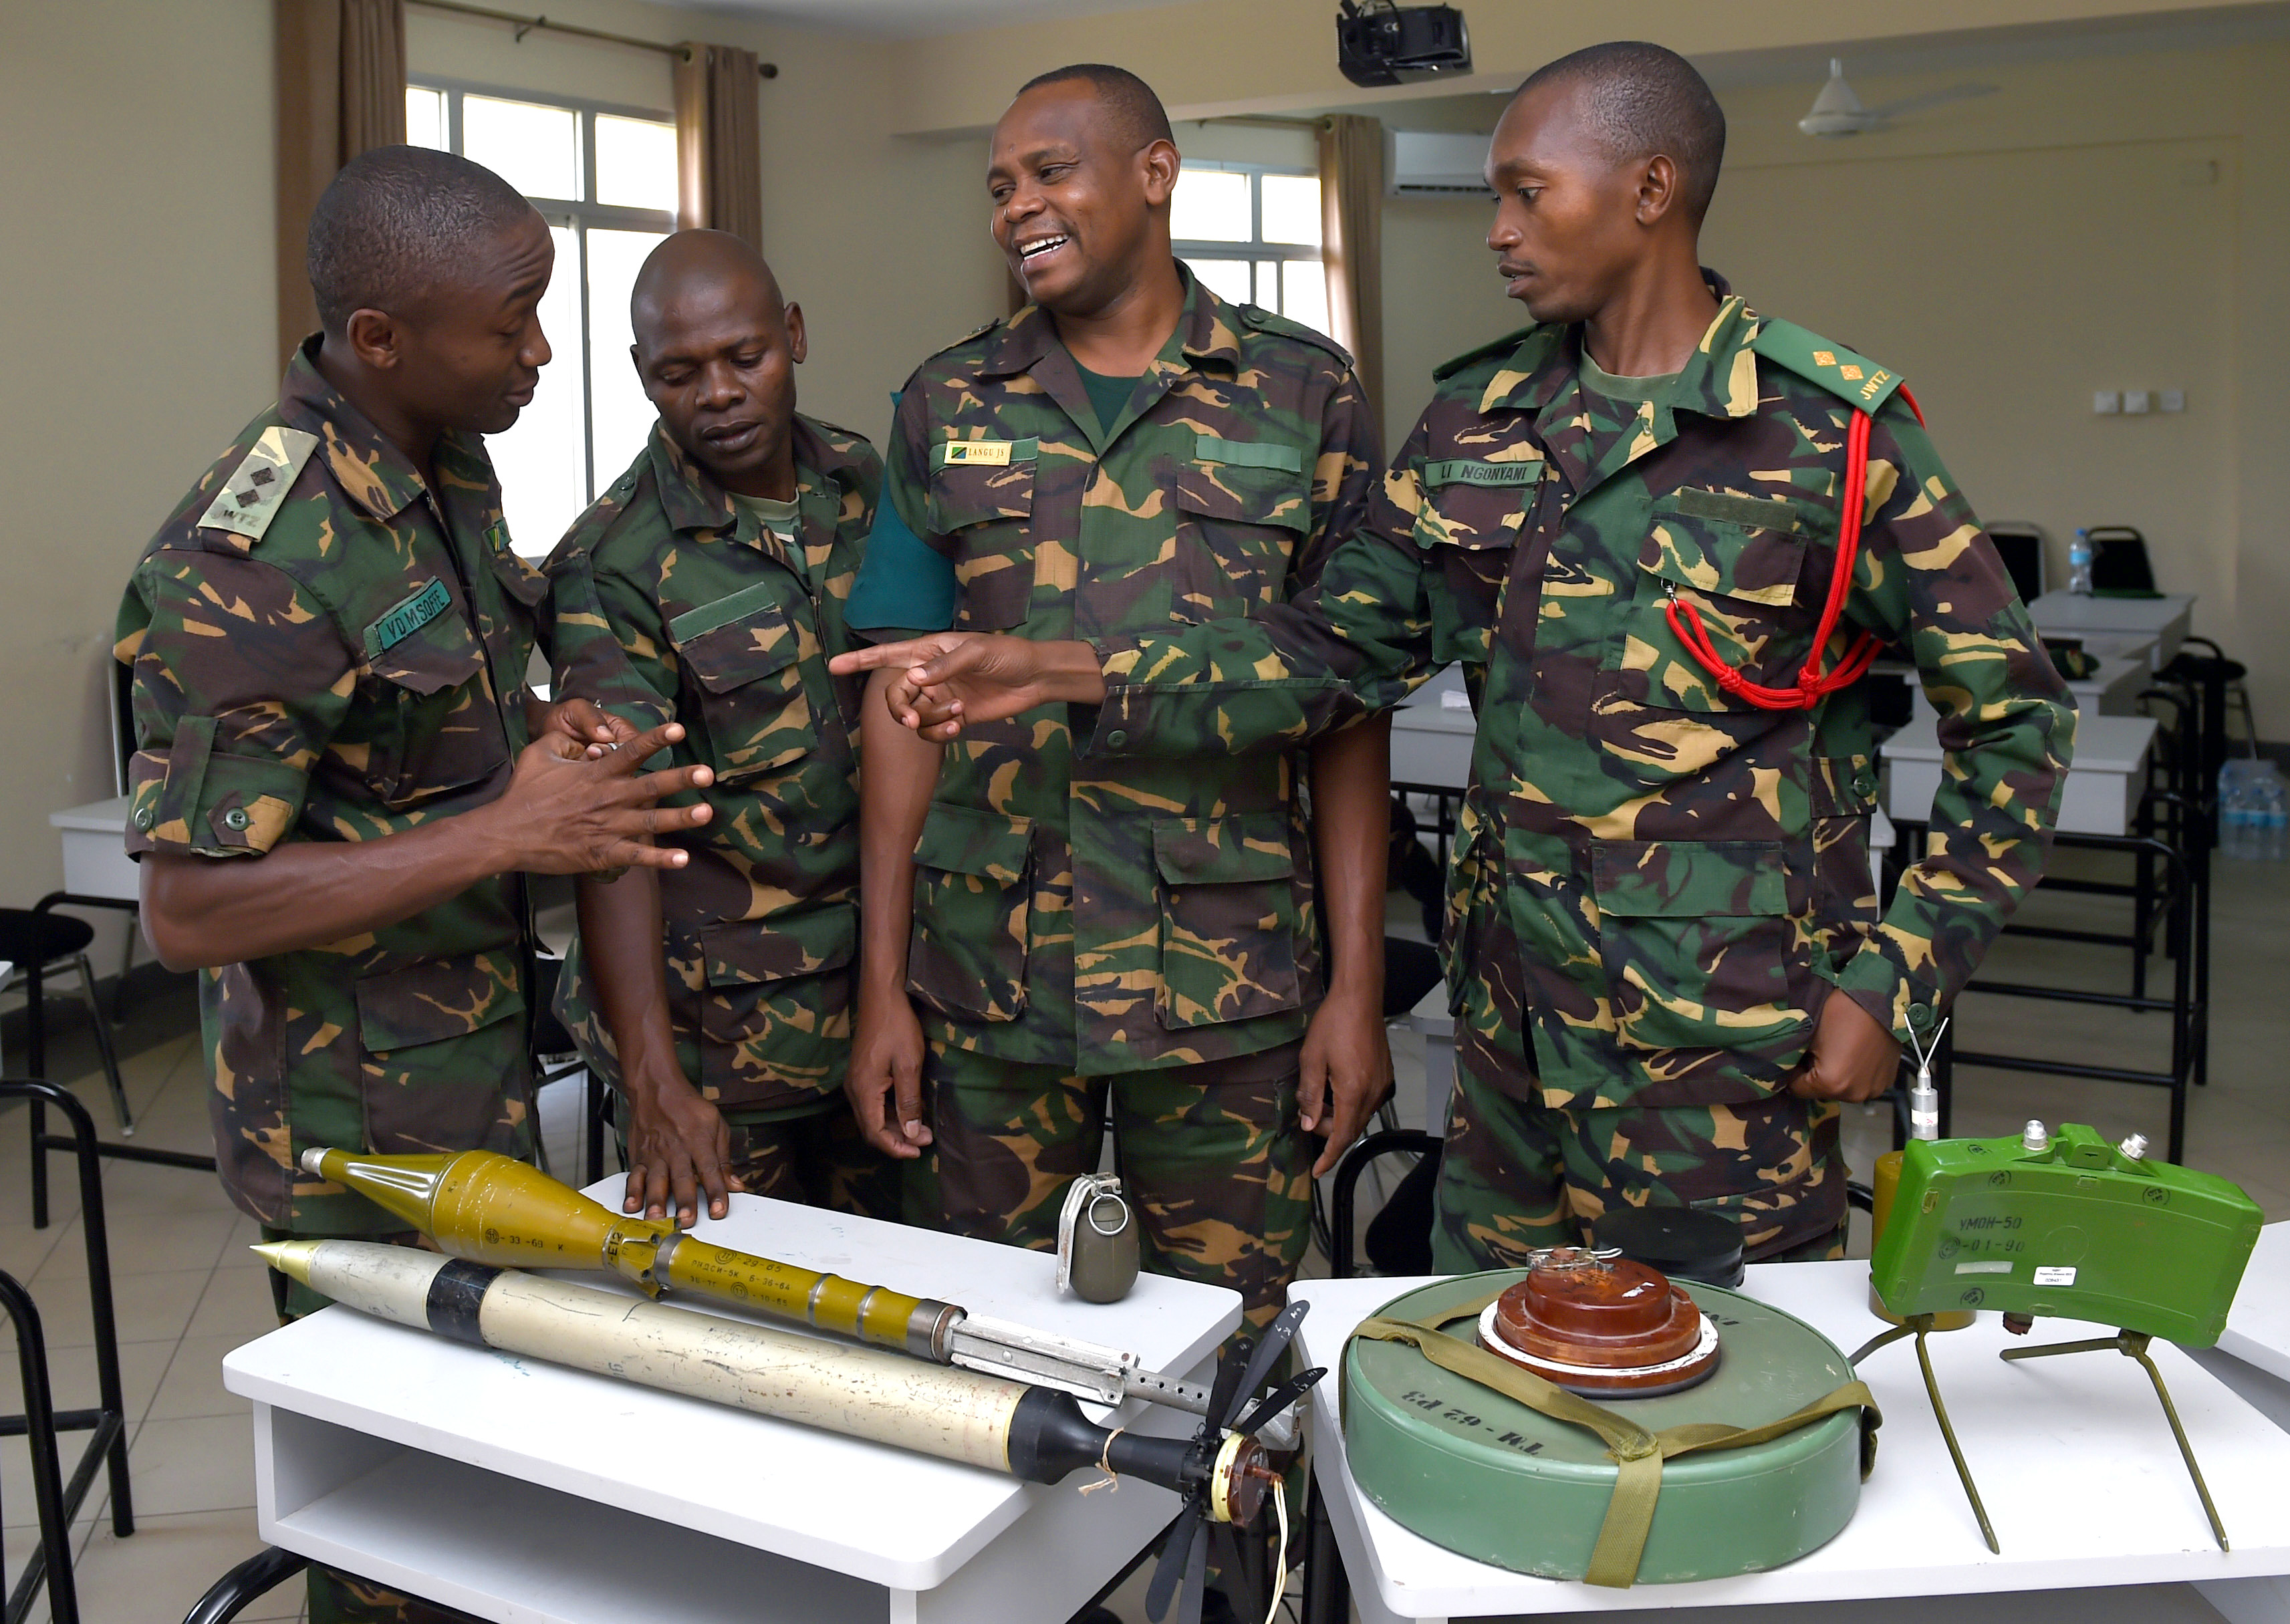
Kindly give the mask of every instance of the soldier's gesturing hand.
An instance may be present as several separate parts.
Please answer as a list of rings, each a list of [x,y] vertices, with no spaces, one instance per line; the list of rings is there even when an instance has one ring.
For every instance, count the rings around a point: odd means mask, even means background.
[[[1798,1097],[1861,1103],[1879,1097],[1893,1085],[1899,1068],[1902,1045],[1842,989],[1831,988],[1820,1012],[1814,1036],[1806,1059],[1790,1083],[1790,1092]]]
[[[517,854],[513,867],[540,873],[590,873],[639,865],[663,868],[685,866],[687,853],[652,844],[657,836],[699,828],[711,816],[708,805],[661,806],[663,798],[711,784],[713,772],[704,765],[643,773],[640,766],[654,753],[685,736],[682,725],[671,723],[647,732],[597,758],[591,758],[587,746],[555,731],[536,739],[518,756],[511,782],[499,800],[470,815],[486,817]]]
[[[940,633],[901,643],[881,644],[840,655],[830,661],[830,670],[839,676],[885,668],[897,673],[884,695],[894,718],[934,743],[958,738],[965,725],[1004,719],[1044,704],[1062,701],[1089,704],[1102,701],[1104,687],[1096,653],[1085,642],[1040,642],[999,635]]]

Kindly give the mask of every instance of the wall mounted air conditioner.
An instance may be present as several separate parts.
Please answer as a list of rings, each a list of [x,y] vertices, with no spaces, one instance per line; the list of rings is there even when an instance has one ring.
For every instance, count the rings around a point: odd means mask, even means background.
[[[1489,138],[1481,134],[1386,130],[1386,188],[1388,196],[1486,198],[1493,195],[1483,180]]]

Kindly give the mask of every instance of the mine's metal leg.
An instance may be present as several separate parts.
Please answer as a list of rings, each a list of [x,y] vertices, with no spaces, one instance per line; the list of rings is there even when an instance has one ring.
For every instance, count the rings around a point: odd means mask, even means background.
[[[1913,1316],[1917,1356],[1935,1418],[1985,1541],[1991,1553],[2000,1554],[2000,1547],[1953,1429],[1929,1359],[1927,1344],[1932,1316]]]
[[[1902,1324],[1876,1336],[1849,1357],[1856,1367],[1865,1357],[1884,1347],[1911,1335],[1915,1337],[1917,1355],[1929,1401],[1958,1477],[1990,1553],[2000,1554],[2000,1547],[1952,1428],[1928,1356],[1927,1338],[1934,1327],[1935,1316],[1930,1313],[1908,1316]]]
[[[2230,1549],[2227,1535],[2163,1377],[2148,1352],[2151,1338],[2147,1334],[2125,1330],[2112,1337],[2006,1350],[2000,1356],[2008,1361],[2088,1351],[2117,1351],[2138,1363],[2150,1377],[2216,1540],[2223,1552]]]

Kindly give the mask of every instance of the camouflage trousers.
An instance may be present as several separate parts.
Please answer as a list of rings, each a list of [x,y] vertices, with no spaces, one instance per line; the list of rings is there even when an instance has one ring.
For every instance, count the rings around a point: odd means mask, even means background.
[[[1278,1311],[1309,1238],[1309,1169],[1320,1143],[1298,1126],[1297,1044],[1229,1061],[1099,1076],[1071,1076],[1054,1067],[1008,1062],[933,1043],[925,1068],[933,1148],[908,1184],[908,1220],[991,1241],[1053,1251],[1060,1208],[1071,1179],[1098,1170],[1104,1132],[1112,1129],[1116,1167],[1140,1224],[1143,1266],[1151,1272],[1228,1287],[1242,1293],[1246,1321],[1260,1329]]]
[[[810,1112],[724,1112],[730,1136],[730,1171],[749,1194],[875,1218],[898,1220],[903,1207],[904,1166],[871,1148],[864,1139],[839,1088]],[[629,1118],[625,1096],[613,1093],[614,1123],[625,1165]]]
[[[1685,1204],[1725,1215],[1742,1226],[1745,1259],[1754,1262],[1842,1257],[1847,1207],[1839,1105],[1785,1095],[1742,1105],[1558,1109],[1528,1102],[1535,1092],[1516,1059],[1459,1032],[1456,1076],[1437,1188],[1432,1250],[1435,1268],[1443,1274],[1522,1266],[1534,1248],[1581,1242],[1582,1228],[1611,1206]]]
[[[468,1614],[393,1590],[348,1572],[314,1564],[307,1571],[308,1624],[479,1624]],[[331,1300],[274,1270],[268,1276],[282,1325],[329,1306]],[[345,1236],[375,1243],[420,1246],[422,1238],[412,1231]],[[265,1241],[299,1238],[290,1230],[264,1226]]]

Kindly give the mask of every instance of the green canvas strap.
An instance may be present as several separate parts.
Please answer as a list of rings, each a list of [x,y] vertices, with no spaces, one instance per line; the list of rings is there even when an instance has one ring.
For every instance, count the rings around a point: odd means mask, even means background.
[[[1481,1347],[1446,1334],[1445,1326],[1461,1319],[1475,1319],[1501,1294],[1501,1287],[1421,1321],[1371,1316],[1358,1326],[1354,1336],[1412,1346],[1431,1363],[1550,1418],[1596,1433],[1618,1467],[1615,1485],[1584,1576],[1585,1583],[1626,1588],[1635,1582],[1657,1505],[1664,1460],[1703,1450],[1749,1446],[1770,1441],[1840,1412],[1858,1408],[1862,1417],[1862,1472],[1864,1481],[1873,1465],[1875,1433],[1883,1418],[1866,1385],[1855,1380],[1778,1420],[1746,1428],[1718,1422],[1688,1424],[1652,1433],[1631,1420],[1549,1382],[1524,1367]]]

